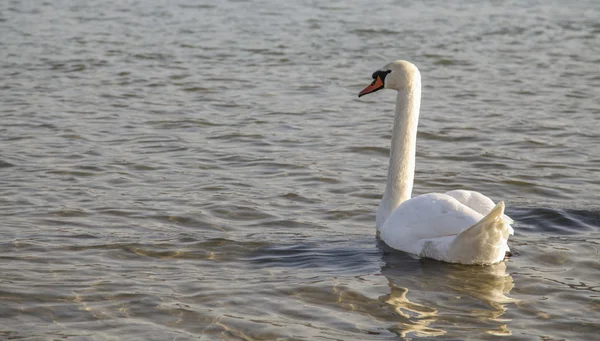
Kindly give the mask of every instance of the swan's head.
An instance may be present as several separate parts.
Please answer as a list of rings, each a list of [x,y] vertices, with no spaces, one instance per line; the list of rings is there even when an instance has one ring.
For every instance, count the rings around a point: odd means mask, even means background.
[[[384,88],[397,90],[398,91],[411,89],[415,85],[420,85],[421,77],[418,68],[413,64],[407,61],[401,60],[397,60],[386,65],[380,69],[374,72],[372,76],[373,82],[360,92],[358,96],[360,97],[367,94],[372,93]]]

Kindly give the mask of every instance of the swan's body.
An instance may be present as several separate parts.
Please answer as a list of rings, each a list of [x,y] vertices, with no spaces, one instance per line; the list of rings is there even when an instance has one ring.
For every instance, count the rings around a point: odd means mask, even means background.
[[[494,204],[492,200],[478,192],[462,190],[457,190],[445,193],[430,193],[411,198],[414,175],[417,128],[421,96],[421,76],[415,65],[405,61],[394,61],[373,74],[373,83],[360,92],[360,96],[385,88],[398,90],[386,189],[377,211],[376,224],[381,239],[393,248],[423,257],[432,258],[448,262],[468,264],[492,264],[502,261],[509,250],[507,243],[508,237],[513,231],[510,218],[504,215],[504,202]]]

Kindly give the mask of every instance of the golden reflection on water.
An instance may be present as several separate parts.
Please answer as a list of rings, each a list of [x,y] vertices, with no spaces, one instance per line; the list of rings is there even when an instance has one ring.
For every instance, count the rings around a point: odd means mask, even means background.
[[[443,336],[453,338],[459,338],[474,331],[491,335],[513,335],[508,326],[510,320],[502,317],[516,300],[508,296],[513,287],[513,278],[506,271],[506,263],[489,266],[466,266],[427,260],[415,260],[397,252],[384,253],[383,265],[380,272],[353,277],[340,276],[329,281],[319,281],[309,285],[285,290],[285,294],[304,307],[316,311],[327,311],[328,320],[311,320],[311,325],[341,325],[360,334],[386,335],[393,334],[403,338]],[[307,318],[299,313],[296,318]],[[292,312],[291,306],[287,306],[288,312]]]
[[[397,261],[386,259],[386,264],[382,270],[388,281],[390,293],[381,297],[381,300],[393,307],[394,311],[404,319],[388,329],[403,338],[409,335],[420,336],[438,336],[446,334],[445,324],[455,330],[472,323],[480,324],[486,333],[494,335],[512,335],[507,325],[509,321],[500,318],[507,310],[508,304],[516,301],[508,296],[513,286],[513,279],[506,271],[506,264],[502,263],[485,267],[456,265],[424,260],[407,267]]]
[[[390,329],[405,338],[410,333],[414,332],[418,336],[435,336],[444,335],[446,331],[428,327],[432,322],[436,321],[437,309],[431,308],[424,305],[414,303],[409,301],[406,297],[408,289],[399,287],[396,287],[390,282],[391,292],[385,303],[389,304],[394,307],[397,314],[407,319],[411,319],[412,323],[399,322],[398,324]]]

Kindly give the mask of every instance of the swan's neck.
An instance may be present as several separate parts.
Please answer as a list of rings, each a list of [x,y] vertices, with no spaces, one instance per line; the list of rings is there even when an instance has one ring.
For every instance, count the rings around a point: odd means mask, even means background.
[[[421,96],[421,86],[420,79],[414,79],[406,89],[398,92],[397,98],[390,153],[390,161],[388,171],[387,184],[383,200],[388,215],[404,201],[410,199],[414,180],[416,146],[417,130]]]

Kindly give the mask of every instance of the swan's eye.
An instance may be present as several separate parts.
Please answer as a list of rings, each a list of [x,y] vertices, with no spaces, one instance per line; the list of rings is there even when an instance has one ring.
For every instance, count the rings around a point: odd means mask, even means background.
[[[388,70],[384,71],[378,70],[372,74],[372,78],[375,79],[379,76],[383,81],[387,75],[387,74],[391,73],[391,70]]]

